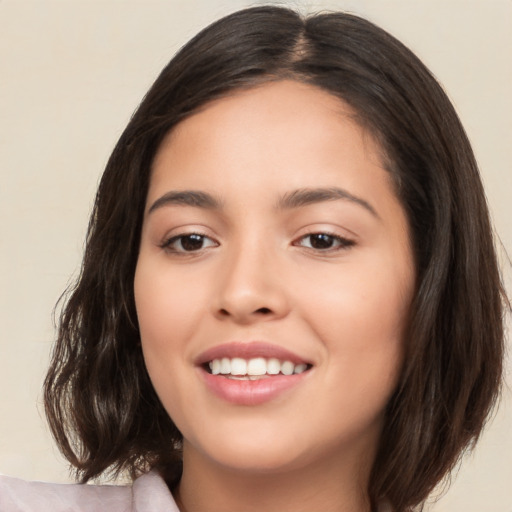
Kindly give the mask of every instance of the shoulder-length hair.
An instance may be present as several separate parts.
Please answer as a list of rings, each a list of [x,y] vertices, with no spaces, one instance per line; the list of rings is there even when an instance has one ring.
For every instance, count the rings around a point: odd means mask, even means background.
[[[357,114],[358,121],[380,143],[387,170],[392,177],[411,228],[418,283],[410,314],[404,362],[399,384],[386,409],[386,419],[367,491],[373,505],[385,498],[397,512],[420,505],[440,480],[454,467],[464,449],[475,443],[499,393],[502,373],[504,292],[501,285],[485,197],[473,153],[461,123],[441,86],[415,55],[392,36],[365,19],[343,13],[326,13],[304,17],[289,9],[269,6],[242,10],[213,23],[184,46],[161,73],[134,114],[111,155],[102,178],[90,222],[82,270],[62,309],[56,346],[45,384],[46,415],[58,445],[84,482],[105,472],[129,471],[133,477],[150,468],[158,468],[170,483],[179,480],[181,435],[159,401],[149,379],[142,356],[134,300],[133,283],[143,215],[153,159],[164,136],[182,120],[208,102],[236,90],[275,80],[290,79],[317,86],[347,102]]]

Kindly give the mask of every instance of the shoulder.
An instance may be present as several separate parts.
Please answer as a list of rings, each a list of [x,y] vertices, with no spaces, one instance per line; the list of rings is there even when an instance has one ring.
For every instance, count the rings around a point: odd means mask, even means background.
[[[132,496],[131,487],[127,486],[106,486],[71,484],[56,484],[40,482],[30,482],[15,478],[0,476],[0,511],[5,512],[84,512],[91,512],[101,510],[108,510],[114,512],[127,512],[131,511]]]
[[[179,512],[177,507],[165,483],[158,474],[151,472],[140,477],[131,485],[124,486],[104,485],[58,484],[39,482],[30,482],[16,478],[0,476],[0,512],[96,512],[100,510],[107,510],[111,512],[153,512],[160,509],[172,512]]]

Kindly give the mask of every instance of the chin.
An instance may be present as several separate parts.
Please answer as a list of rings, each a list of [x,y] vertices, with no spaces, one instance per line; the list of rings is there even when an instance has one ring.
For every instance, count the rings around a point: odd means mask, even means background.
[[[213,431],[209,431],[210,439],[202,439],[198,442],[190,441],[184,441],[184,457],[199,453],[211,462],[224,468],[239,472],[267,473],[277,473],[300,467],[306,464],[309,458],[302,448],[303,444],[295,440],[293,436],[289,436],[281,429],[270,433],[263,428],[257,430],[247,429],[229,432],[221,431],[217,437]]]
[[[215,463],[224,468],[241,474],[246,473],[270,475],[293,471],[301,468],[307,465],[308,459],[304,454],[294,453],[274,447],[271,444],[266,446],[260,446],[256,449],[252,448],[244,451],[241,447],[229,449],[220,453],[211,453],[209,455]]]

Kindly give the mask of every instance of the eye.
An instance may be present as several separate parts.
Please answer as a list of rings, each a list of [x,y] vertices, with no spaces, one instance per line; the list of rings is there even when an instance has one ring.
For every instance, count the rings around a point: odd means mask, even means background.
[[[214,247],[219,244],[205,235],[194,233],[190,233],[188,234],[181,234],[173,237],[165,241],[161,246],[164,249],[169,252],[176,253],[190,253],[199,251],[209,247]]]
[[[344,249],[356,245],[354,241],[335,235],[327,233],[311,233],[300,238],[295,245],[319,251],[332,251]]]

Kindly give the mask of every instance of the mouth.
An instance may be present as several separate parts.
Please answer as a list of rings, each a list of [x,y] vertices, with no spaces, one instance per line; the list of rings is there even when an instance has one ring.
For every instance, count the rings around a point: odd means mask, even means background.
[[[313,366],[304,362],[295,364],[294,362],[287,360],[280,360],[277,358],[272,358],[256,357],[248,359],[237,357],[225,357],[213,359],[203,365],[204,370],[213,375],[217,375],[236,380],[259,380],[280,375],[289,376],[306,372]]]
[[[309,374],[314,365],[300,356],[282,347],[262,342],[253,342],[247,343],[235,342],[214,347],[202,353],[195,362],[208,389],[218,397],[225,401],[238,405],[251,406],[258,405],[275,400],[284,393],[291,392],[307,380]]]

